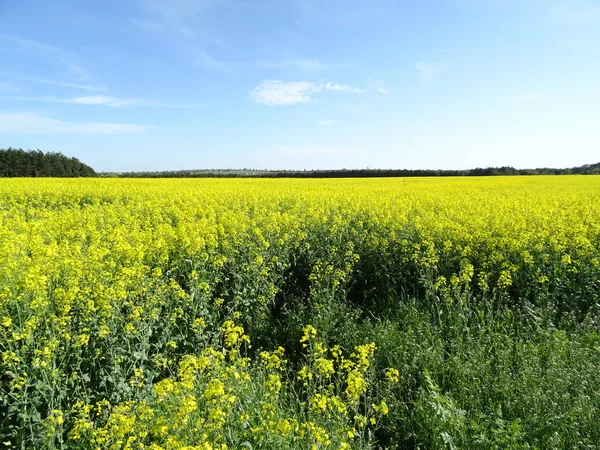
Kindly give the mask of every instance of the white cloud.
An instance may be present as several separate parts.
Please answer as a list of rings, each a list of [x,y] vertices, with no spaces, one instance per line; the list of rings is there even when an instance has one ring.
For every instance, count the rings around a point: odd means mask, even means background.
[[[429,81],[433,79],[439,69],[439,65],[432,63],[421,62],[417,62],[414,66],[418,73],[422,81]]]
[[[30,112],[0,112],[0,132],[60,134],[120,134],[139,133],[146,130],[145,126],[137,124],[125,124],[94,122],[73,122],[60,120]]]
[[[70,103],[80,105],[101,105],[113,107],[120,107],[135,104],[136,100],[121,99],[113,97],[109,97],[100,95],[92,96],[76,97],[71,99],[57,100],[59,102]]]
[[[263,80],[250,94],[250,98],[254,101],[258,103],[270,106],[281,105],[289,105],[301,103],[307,103],[311,101],[310,93],[314,92],[315,87],[314,83],[305,81],[295,82],[287,82],[276,80]]]
[[[348,85],[327,83],[325,84],[319,84],[317,91],[328,91],[326,90],[333,91],[342,92],[361,93],[365,93],[365,91],[361,89],[355,88]]]
[[[391,94],[391,90],[386,88],[379,87],[378,89],[377,87],[377,92],[381,93],[379,94],[387,95]]]
[[[311,95],[315,93],[326,91],[357,93],[362,93],[366,91],[348,85],[325,83],[318,84],[306,81],[288,82],[277,80],[265,80],[250,92],[250,98],[255,102],[269,106],[289,105],[301,103],[309,103],[312,99]]]
[[[334,120],[328,119],[324,119],[317,122],[318,127],[319,126],[329,126],[333,125],[338,121]]]

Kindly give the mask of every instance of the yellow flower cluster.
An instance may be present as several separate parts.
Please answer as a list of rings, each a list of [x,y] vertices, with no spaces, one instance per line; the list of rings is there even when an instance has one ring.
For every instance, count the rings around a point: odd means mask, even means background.
[[[94,405],[77,404],[78,417],[68,437],[74,442],[85,440],[100,448],[129,450],[140,449],[166,450],[186,448],[218,449],[235,448],[242,442],[255,442],[270,448],[349,448],[350,442],[371,435],[366,429],[377,424],[376,416],[385,416],[389,411],[384,400],[359,411],[357,400],[367,393],[369,377],[365,371],[374,349],[372,344],[357,347],[347,361],[341,355],[336,358],[340,370],[327,373],[332,377],[327,385],[320,383],[308,385],[300,395],[309,397],[304,421],[293,418],[287,394],[291,389],[289,381],[281,378],[280,371],[286,364],[281,346],[272,353],[262,352],[262,360],[255,365],[247,358],[240,356],[240,345],[249,341],[242,327],[228,320],[223,326],[223,346],[219,351],[210,346],[198,356],[186,355],[180,363],[176,377],[163,379],[153,385],[153,395],[149,400],[127,401],[111,407],[104,402]],[[315,367],[321,359],[310,352],[306,355],[307,367]],[[230,343],[231,329],[239,333],[237,343]],[[62,424],[62,416],[54,410],[52,421]],[[309,325],[311,340],[316,338],[317,330]],[[347,383],[346,399],[338,395]],[[102,413],[106,417],[102,426],[96,425]],[[321,343],[319,354],[328,353]],[[341,361],[349,362],[345,369],[341,369]],[[255,383],[262,375],[264,379],[261,385]],[[360,387],[355,386],[359,379]]]
[[[448,301],[474,294],[486,298],[544,298],[544,294],[559,292],[563,298],[577,298],[577,308],[598,304],[597,280],[600,276],[600,177],[561,177],[329,180],[132,180],[90,179],[0,180],[0,398],[7,413],[0,443],[22,441],[22,448],[53,448],[68,439],[90,439],[98,448],[181,448],[177,435],[196,438],[184,444],[206,449],[227,446],[225,428],[244,420],[248,440],[254,433],[264,440],[293,433],[319,445],[351,446],[349,434],[362,434],[360,425],[389,410],[377,399],[358,409],[356,405],[369,395],[374,343],[347,350],[318,341],[316,327],[307,324],[299,341],[308,358],[292,375],[311,396],[297,399],[305,408],[303,419],[287,412],[282,398],[291,394],[287,384],[291,367],[285,360],[283,349],[259,353],[252,363],[241,356],[250,343],[241,325],[250,330],[265,330],[271,313],[291,287],[290,274],[299,267],[307,286],[291,294],[308,296],[319,312],[332,300],[344,300],[351,282],[366,289],[353,293],[356,303],[375,301],[375,296],[406,289],[407,293]],[[253,411],[243,409],[241,399],[253,395],[249,382],[261,384],[266,399],[255,399]],[[400,373],[390,368],[382,378],[399,383]],[[286,448],[282,441],[272,442],[272,448]],[[362,273],[373,277],[363,284]],[[343,442],[338,432],[346,427]],[[268,423],[263,430],[259,417]]]

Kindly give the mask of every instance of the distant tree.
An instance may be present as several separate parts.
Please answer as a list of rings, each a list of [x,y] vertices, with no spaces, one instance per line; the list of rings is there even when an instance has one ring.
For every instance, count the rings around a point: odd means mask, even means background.
[[[480,168],[461,170],[437,170],[427,169],[423,170],[403,169],[351,169],[329,170],[265,170],[243,169],[239,170],[223,169],[190,170],[172,171],[140,172],[107,173],[99,174],[105,177],[138,178],[355,178],[378,177],[419,177],[502,176],[533,175],[600,174],[600,163],[577,167],[561,169],[546,168],[528,169],[518,169],[508,166]]]
[[[51,152],[45,153],[39,150],[25,151],[21,149],[14,149],[9,147],[7,150],[0,149],[0,177],[92,177],[96,176],[96,172],[89,166],[81,162],[76,158],[69,158],[59,153],[55,153]]]

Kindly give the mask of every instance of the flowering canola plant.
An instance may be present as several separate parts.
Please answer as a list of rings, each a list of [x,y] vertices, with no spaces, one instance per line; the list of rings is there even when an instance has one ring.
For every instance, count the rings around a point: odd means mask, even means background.
[[[254,340],[272,325],[271,316],[289,298],[303,297],[325,318],[330,304],[340,300],[370,306],[389,293],[402,291],[434,302],[487,301],[501,304],[522,298],[536,303],[552,296],[563,300],[559,308],[584,313],[599,302],[597,284],[600,272],[600,177],[560,177],[328,180],[33,180],[0,180],[0,407],[3,411],[0,443],[7,448],[213,449],[236,448],[369,448],[376,445],[376,430],[394,403],[372,389],[374,379],[393,384],[403,376],[395,369],[373,365],[378,343],[367,342],[352,348],[318,339],[321,331],[328,335],[327,320],[298,329],[297,349],[253,348]],[[290,361],[284,354],[295,351]]]

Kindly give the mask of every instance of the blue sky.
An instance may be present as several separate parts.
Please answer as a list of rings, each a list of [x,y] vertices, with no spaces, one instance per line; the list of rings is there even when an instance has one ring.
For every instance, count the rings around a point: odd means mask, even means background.
[[[101,171],[164,170],[202,168],[464,168],[507,165],[518,167],[571,166],[600,161],[600,0],[104,0],[0,0],[0,145],[62,152],[77,157]]]

